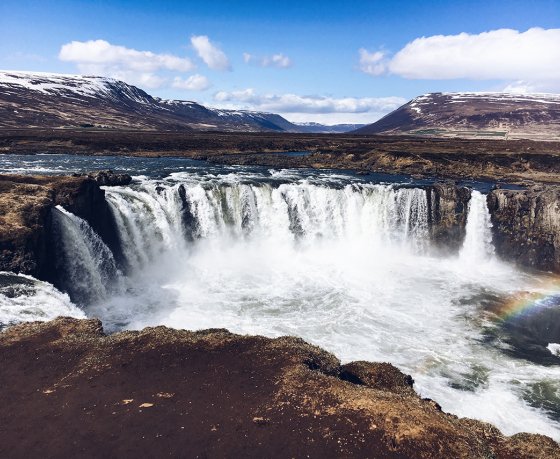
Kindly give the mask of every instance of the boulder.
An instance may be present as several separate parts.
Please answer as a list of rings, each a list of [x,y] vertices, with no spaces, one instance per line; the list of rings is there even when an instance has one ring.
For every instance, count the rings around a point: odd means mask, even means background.
[[[87,175],[92,178],[101,186],[125,186],[131,183],[132,179],[131,175],[125,174],[117,174],[110,170],[103,170],[90,173]]]
[[[414,382],[411,376],[405,374],[389,363],[374,363],[363,361],[356,361],[341,366],[340,371],[340,378],[350,382],[368,387],[395,393],[400,393],[409,395],[414,394],[413,386]]]

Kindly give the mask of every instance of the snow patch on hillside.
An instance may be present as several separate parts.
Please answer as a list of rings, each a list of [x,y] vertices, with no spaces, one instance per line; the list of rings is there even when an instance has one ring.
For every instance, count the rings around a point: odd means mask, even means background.
[[[115,91],[117,90],[127,97],[137,102],[145,104],[150,102],[151,98],[144,96],[142,91],[121,81],[111,78],[92,76],[72,75],[38,72],[8,71],[0,72],[0,87],[4,92],[12,88],[24,88],[32,91],[36,91],[48,95],[57,95],[62,97],[77,96],[95,98],[99,97],[110,98],[115,98]]]
[[[499,102],[531,102],[549,104],[560,104],[560,94],[545,93],[523,94],[519,94],[498,92],[461,92],[447,93],[431,93],[423,95],[414,99],[414,101],[426,101],[435,99],[439,97],[451,98],[455,102],[465,102],[473,100],[481,100]]]

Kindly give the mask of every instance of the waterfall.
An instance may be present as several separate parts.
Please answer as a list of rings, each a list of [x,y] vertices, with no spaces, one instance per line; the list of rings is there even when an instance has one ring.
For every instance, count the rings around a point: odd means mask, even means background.
[[[460,254],[461,259],[469,263],[482,262],[491,259],[494,254],[494,247],[492,241],[492,234],[491,230],[492,226],[490,215],[487,205],[486,196],[478,191],[473,190],[469,204],[466,228],[466,236]]]
[[[185,232],[182,221],[183,215],[181,196],[177,187],[163,187],[150,183],[137,190],[130,188],[111,188],[106,190],[106,198],[115,218],[123,251],[129,270],[133,271],[142,268],[167,250],[181,251],[185,245]]]
[[[340,186],[329,186],[304,179],[295,182],[279,183],[255,180],[245,184],[241,181],[189,176],[162,182],[146,180],[131,187],[111,187],[105,189],[107,201],[117,224],[127,274],[142,273],[150,266],[152,274],[162,275],[178,266],[203,241],[219,250],[220,244],[226,247],[242,241],[254,241],[269,247],[291,246],[304,247],[335,243],[350,248],[362,247],[379,256],[394,254],[396,250],[414,254],[426,254],[430,245],[427,194],[425,189],[363,183],[347,183]],[[65,261],[60,264],[67,280],[67,289],[72,296],[88,300],[102,298],[119,283],[120,276],[110,251],[85,221],[58,207],[55,213],[55,222],[59,232]],[[474,190],[469,205],[465,240],[459,257],[469,263],[484,261],[493,255],[490,217],[484,195]]]
[[[67,294],[60,292],[51,284],[36,279],[28,275],[0,271],[0,331],[8,325],[26,321],[37,321],[50,320],[60,316],[70,316],[78,318],[86,318],[84,312],[73,304]]]
[[[302,181],[297,183],[284,183],[276,186],[266,183],[185,183],[158,185],[149,181],[134,188],[122,187],[106,188],[106,196],[115,218],[129,269],[136,270],[152,262],[164,253],[176,253],[186,250],[189,241],[230,239],[234,240],[253,239],[265,240],[270,243],[291,242],[308,245],[320,240],[345,240],[380,246],[393,245],[419,252],[426,250],[428,239],[427,195],[424,189],[397,189],[388,185],[350,184],[340,188],[321,186]]]
[[[57,206],[53,211],[53,229],[56,236],[57,254],[58,258],[56,264],[64,289],[68,291],[73,299],[81,303],[88,303],[105,298],[109,294],[122,289],[122,279],[111,251],[85,220],[67,211],[61,206]]]
[[[136,177],[129,186],[102,187],[113,218],[117,234],[109,235],[119,248],[118,266],[127,276],[121,276],[111,252],[85,221],[60,207],[53,209],[47,248],[56,287],[27,276],[0,272],[0,329],[12,323],[50,319],[58,316],[99,317],[108,332],[161,325],[192,330],[223,328],[242,335],[297,336],[338,356],[343,361],[390,361],[412,375],[423,397],[436,397],[445,411],[494,423],[509,436],[522,430],[560,437],[557,396],[560,391],[556,351],[558,341],[538,333],[551,322],[540,307],[544,296],[554,299],[555,291],[551,276],[524,271],[493,256],[491,220],[484,195],[474,190],[466,210],[466,227],[459,228],[454,212],[463,220],[463,192],[449,187],[366,183],[363,177],[335,171],[266,169],[261,167],[223,166],[179,158],[102,158],[107,167],[125,168]],[[38,161],[54,173],[68,167],[87,171],[99,166],[100,158],[44,156],[17,158],[8,155],[13,168]],[[451,257],[437,246],[466,230],[462,248]],[[504,320],[514,306],[535,297],[526,313]]]

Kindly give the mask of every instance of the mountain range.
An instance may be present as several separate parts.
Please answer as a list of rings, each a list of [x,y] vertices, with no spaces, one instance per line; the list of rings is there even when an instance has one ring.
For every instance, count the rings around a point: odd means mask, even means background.
[[[159,131],[194,131],[306,133],[351,133],[365,135],[405,135],[435,137],[506,139],[560,140],[560,95],[550,94],[464,93],[430,93],[415,98],[374,123],[369,125],[345,124],[330,126],[317,123],[293,123],[277,114],[254,111],[210,108],[193,101],[171,100],[154,97],[136,87],[115,79],[103,77],[8,71],[0,71],[0,128],[78,128]]]
[[[226,110],[209,108],[193,101],[169,100],[154,97],[136,87],[115,79],[103,77],[39,73],[1,71],[0,76],[0,128],[94,128],[171,131],[213,131],[328,133],[348,132],[364,125],[349,124],[329,126],[316,123],[295,124],[276,114],[243,110]]]
[[[560,95],[552,94],[469,93],[430,93],[415,98],[374,123],[358,129],[355,134],[382,134],[442,137],[512,139],[518,138],[540,140],[560,140]]]

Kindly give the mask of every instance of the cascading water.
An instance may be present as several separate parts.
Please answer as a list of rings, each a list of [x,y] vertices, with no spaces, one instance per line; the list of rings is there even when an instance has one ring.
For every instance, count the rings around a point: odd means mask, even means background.
[[[466,227],[466,235],[460,256],[466,263],[477,263],[490,260],[494,254],[494,247],[492,241],[492,235],[491,231],[492,225],[486,201],[486,196],[478,191],[473,190],[469,204],[469,209]]]
[[[540,432],[560,439],[560,412],[553,403],[560,395],[556,366],[542,366],[526,359],[514,358],[502,342],[490,339],[498,326],[487,305],[521,290],[532,290],[539,279],[498,261],[493,255],[489,217],[484,195],[474,190],[470,201],[466,237],[459,256],[438,257],[430,252],[430,233],[426,192],[421,188],[374,184],[343,174],[224,167],[205,164],[181,166],[177,161],[138,158],[138,168],[131,173],[146,173],[156,161],[164,171],[156,177],[137,176],[130,187],[106,187],[106,199],[114,215],[124,256],[125,288],[111,286],[110,278],[119,276],[111,253],[84,222],[61,209],[53,214],[70,293],[89,292],[80,303],[88,316],[102,318],[106,330],[133,329],[162,324],[178,328],[196,329],[222,327],[238,333],[261,334],[269,336],[297,335],[334,353],[343,360],[389,361],[414,377],[419,394],[437,400],[447,412],[492,422],[508,434],[523,431]]]
[[[107,198],[116,219],[129,265],[138,268],[166,250],[172,251],[185,250],[185,238],[192,240],[229,238],[233,240],[250,239],[261,240],[266,239],[272,244],[293,241],[303,244],[312,244],[319,240],[357,240],[368,245],[379,245],[387,244],[420,252],[427,247],[428,229],[426,192],[421,189],[397,189],[383,185],[348,185],[338,189],[304,183],[282,184],[277,187],[266,184],[197,184],[185,187],[181,184],[167,186],[144,184],[136,190],[125,188],[107,188]]]
[[[133,190],[129,188],[115,189],[108,189],[106,194],[108,202],[113,211],[117,225],[124,255],[129,269],[136,270],[144,266],[166,250],[181,250],[185,248],[184,231],[182,224],[182,205],[178,189],[174,187],[162,187],[155,184],[148,184],[141,190]]]
[[[86,316],[82,310],[73,304],[67,294],[60,292],[51,284],[39,281],[30,276],[8,272],[0,272],[0,332],[3,327],[11,324],[25,321],[50,320],[60,316],[70,316],[78,318],[85,318]]]
[[[102,240],[92,229],[86,221],[67,211],[61,206],[57,206],[53,211],[53,230],[57,247],[57,268],[65,288],[75,300],[84,304],[106,298],[108,294],[118,291],[122,285],[121,275],[116,266],[115,260],[111,251]]]
[[[437,399],[447,410],[492,421],[510,433],[529,429],[555,435],[558,430],[508,388],[511,377],[529,387],[535,376],[531,364],[519,364],[514,377],[500,350],[485,348],[476,300],[489,292],[500,295],[517,287],[522,278],[505,265],[486,263],[471,270],[472,263],[492,260],[490,224],[484,195],[473,190],[464,246],[457,260],[430,257],[427,196],[424,189],[362,183],[323,183],[305,178],[278,182],[239,175],[205,176],[177,173],[161,183],[145,179],[132,188],[106,188],[107,198],[117,221],[129,263],[132,284],[151,285],[140,292],[141,300],[134,301],[134,313],[125,318],[130,303],[119,299],[90,312],[103,316],[106,323],[135,328],[156,324],[190,328],[226,327],[236,332],[276,336],[286,334],[299,335],[338,354],[342,359],[390,360],[415,376],[422,394]],[[499,415],[502,405],[509,414],[526,419],[523,428]],[[463,402],[457,404],[457,390]],[[492,399],[492,410],[486,409]]]

